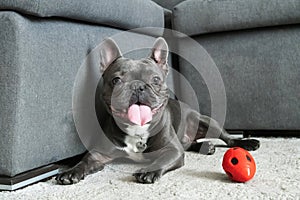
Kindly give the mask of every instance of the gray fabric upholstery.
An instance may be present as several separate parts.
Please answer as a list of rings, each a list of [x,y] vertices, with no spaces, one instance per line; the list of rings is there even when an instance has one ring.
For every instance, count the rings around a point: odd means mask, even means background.
[[[10,176],[63,159],[82,153],[86,150],[81,143],[75,129],[72,112],[72,90],[77,71],[88,53],[105,38],[121,32],[121,30],[111,28],[85,24],[48,18],[25,17],[14,12],[7,12],[1,11],[0,17],[0,107],[0,174]]]
[[[124,1],[114,0],[63,0],[65,1],[57,0],[49,0],[45,1],[35,0],[2,0],[0,3],[0,10],[12,10],[37,16],[44,17],[64,17],[79,20],[126,29],[130,29],[144,27],[164,27],[164,9],[159,6],[155,3],[151,1],[129,0]]]
[[[215,62],[222,76],[225,86],[227,98],[227,108],[225,128],[237,130],[300,130],[300,110],[300,64],[300,25],[290,25],[274,28],[265,28],[241,31],[229,32],[214,34],[201,35],[194,37],[208,52]],[[199,100],[201,113],[210,115],[210,97],[208,93],[207,87],[203,80],[191,65],[183,60],[180,60],[180,70],[190,81],[197,94]],[[180,51],[189,51],[188,47],[182,45],[185,39],[180,39],[179,46]]]
[[[237,30],[258,27],[292,24],[300,23],[300,0],[250,0],[187,0],[177,5],[173,10],[173,29],[189,35],[198,35],[196,34],[224,31]]]

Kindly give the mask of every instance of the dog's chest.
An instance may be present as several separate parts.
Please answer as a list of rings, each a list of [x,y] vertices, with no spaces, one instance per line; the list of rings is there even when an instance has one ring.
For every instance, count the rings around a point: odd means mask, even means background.
[[[148,124],[147,124],[143,126],[136,125],[134,126],[128,126],[126,129],[126,133],[130,136],[137,136],[147,138],[149,137],[149,133],[148,129],[150,125]]]
[[[126,152],[130,158],[135,160],[139,160],[143,159],[142,153],[147,147],[147,141],[150,134],[148,131],[149,125],[146,125],[142,126],[129,126],[126,130],[127,135],[125,136],[124,141],[124,142],[126,146],[121,149]]]

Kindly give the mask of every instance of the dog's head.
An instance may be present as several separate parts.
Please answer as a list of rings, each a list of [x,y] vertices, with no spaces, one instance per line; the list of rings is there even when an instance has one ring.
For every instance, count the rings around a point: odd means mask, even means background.
[[[114,41],[110,39],[106,39],[102,44],[100,51],[100,56],[102,76],[103,81],[101,90],[102,92],[102,97],[109,111],[117,121],[131,125],[138,125],[142,126],[146,124],[158,121],[162,115],[162,111],[168,102],[169,92],[166,83],[166,77],[168,73],[168,66],[167,62],[168,52],[168,47],[166,41],[162,38],[157,38],[151,51],[149,57],[138,60],[134,60],[123,57],[118,47]]]

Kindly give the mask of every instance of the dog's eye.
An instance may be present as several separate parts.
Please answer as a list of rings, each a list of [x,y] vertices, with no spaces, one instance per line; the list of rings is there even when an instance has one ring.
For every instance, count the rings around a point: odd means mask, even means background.
[[[116,77],[112,79],[112,83],[114,86],[120,84],[122,81],[120,77]]]
[[[160,77],[156,76],[154,77],[153,78],[152,82],[153,80],[153,84],[158,85],[159,85],[161,81]]]

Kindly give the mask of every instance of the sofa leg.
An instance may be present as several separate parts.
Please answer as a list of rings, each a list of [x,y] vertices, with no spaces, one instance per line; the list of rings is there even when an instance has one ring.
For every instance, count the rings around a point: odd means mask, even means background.
[[[52,164],[50,165],[39,168],[17,175],[13,177],[4,176],[0,176],[0,191],[2,190],[6,190],[11,191],[26,187],[27,186],[42,180],[49,178],[58,174],[59,170],[58,165]]]

